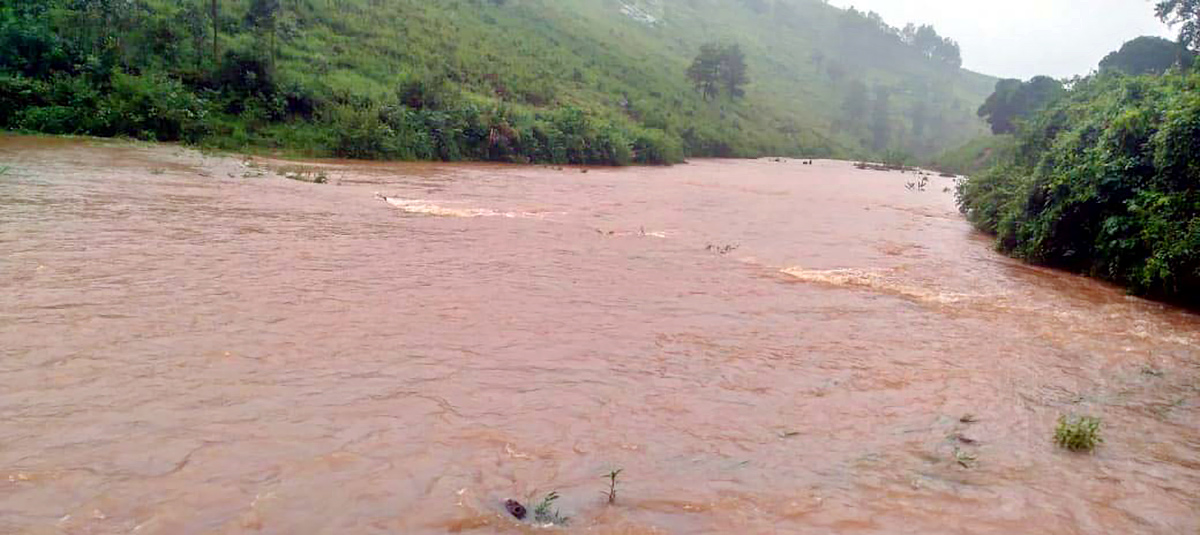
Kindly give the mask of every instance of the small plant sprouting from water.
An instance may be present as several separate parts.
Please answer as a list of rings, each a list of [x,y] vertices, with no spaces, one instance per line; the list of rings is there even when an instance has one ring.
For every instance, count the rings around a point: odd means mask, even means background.
[[[1076,452],[1090,452],[1099,444],[1103,442],[1100,432],[1101,422],[1099,418],[1088,416],[1059,416],[1057,427],[1055,431],[1054,440],[1057,445],[1068,450]]]
[[[609,480],[609,489],[607,493],[607,499],[609,504],[615,504],[617,496],[618,477],[622,473],[623,469],[616,469],[603,476]]]
[[[0,176],[2,176],[6,174],[12,169],[8,166],[0,166]]]
[[[920,175],[920,179],[915,182],[906,182],[906,188],[910,191],[914,191],[924,192],[929,182],[928,177],[924,175]]]
[[[560,497],[556,491],[552,491],[544,497],[542,501],[534,509],[534,520],[540,524],[565,525],[570,521],[569,517],[562,516],[560,512],[557,508],[552,509],[554,502]]]

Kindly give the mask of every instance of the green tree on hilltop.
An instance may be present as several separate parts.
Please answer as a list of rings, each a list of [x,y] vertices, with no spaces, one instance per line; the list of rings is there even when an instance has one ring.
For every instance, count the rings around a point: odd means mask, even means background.
[[[275,51],[275,39],[278,14],[281,8],[280,0],[252,0],[246,16],[246,23],[257,30],[261,39],[263,33],[268,34],[270,56],[274,65]]]
[[[210,9],[211,20],[213,28],[212,43],[214,61],[216,61],[219,56],[218,40],[219,32],[219,6],[218,0],[211,0]]]
[[[745,56],[739,45],[734,44],[722,49],[720,75],[722,83],[727,93],[733,98],[744,97],[744,92],[743,86],[748,83],[747,67],[745,61]]]
[[[996,85],[995,91],[978,110],[978,116],[988,121],[994,134],[1013,133],[1016,129],[1016,120],[1030,116],[1050,103],[1063,94],[1065,90],[1062,83],[1052,78],[1044,76],[1038,76],[1025,83],[1015,79],[1000,80]]]
[[[701,46],[699,53],[687,71],[688,77],[705,100],[714,99],[719,95],[720,59],[720,49],[718,45],[709,43]]]
[[[1179,44],[1164,38],[1152,36],[1142,36],[1127,42],[1118,50],[1107,55],[1099,64],[1101,71],[1116,70],[1130,75],[1153,74],[1162,74],[1172,67],[1178,65],[1189,65],[1194,55]]]
[[[749,82],[744,54],[738,44],[724,46],[713,43],[702,45],[699,53],[687,71],[687,76],[706,101],[717,98],[723,89],[732,99],[744,96],[743,86]]]

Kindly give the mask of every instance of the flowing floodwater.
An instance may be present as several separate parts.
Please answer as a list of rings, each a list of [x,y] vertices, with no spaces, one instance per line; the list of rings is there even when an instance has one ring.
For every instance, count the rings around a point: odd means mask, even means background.
[[[934,178],[925,192],[905,189],[913,175],[857,170],[843,162],[701,161],[670,168],[591,169],[472,165],[289,162],[209,156],[176,147],[7,136],[0,142],[0,282],[0,533],[139,534],[262,533],[526,533],[542,530],[505,513],[504,499],[532,505],[552,490],[572,533],[1174,533],[1196,535],[1200,526],[1200,320],[1186,312],[1132,298],[1093,280],[1023,265],[997,255],[954,209],[950,179]],[[1050,443],[1060,413],[1102,416],[1105,442],[1093,455],[1066,453]],[[605,504],[603,473],[622,467],[616,505]],[[285,172],[328,177],[327,185],[288,180]]]

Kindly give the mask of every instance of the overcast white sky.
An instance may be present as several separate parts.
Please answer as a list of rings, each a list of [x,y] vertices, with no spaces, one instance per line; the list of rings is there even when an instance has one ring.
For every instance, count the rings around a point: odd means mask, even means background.
[[[876,11],[892,26],[902,27],[908,22],[933,24],[940,34],[960,42],[965,68],[996,76],[1027,79],[1040,73],[1060,78],[1085,74],[1094,69],[1102,58],[1128,40],[1141,35],[1175,36],[1173,32],[1155,18],[1151,0],[831,0],[833,4],[842,7],[853,6],[862,11]]]

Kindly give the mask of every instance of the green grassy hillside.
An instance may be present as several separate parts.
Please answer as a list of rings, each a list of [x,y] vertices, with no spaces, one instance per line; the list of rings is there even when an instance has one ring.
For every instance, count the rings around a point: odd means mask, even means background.
[[[930,167],[939,171],[952,173],[960,175],[972,175],[990,168],[1002,162],[1008,161],[1013,155],[1015,148],[1015,141],[1014,136],[1007,134],[989,135],[977,137],[958,147],[949,149],[925,163]]]
[[[0,61],[0,126],[12,129],[182,139],[225,148],[279,148],[305,154],[379,158],[425,158],[608,163],[677,161],[683,154],[726,156],[785,155],[867,157],[900,152],[926,158],[985,130],[973,112],[992,90],[995,80],[932,58],[879,18],[809,0],[217,0],[214,56],[212,0],[14,0],[0,9],[0,44],[17,53]],[[745,52],[751,78],[743,98],[704,100],[687,79],[687,68],[703,43],[738,43]]]

